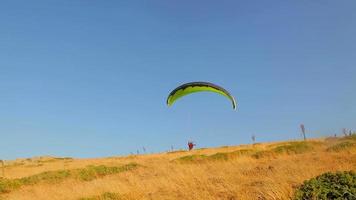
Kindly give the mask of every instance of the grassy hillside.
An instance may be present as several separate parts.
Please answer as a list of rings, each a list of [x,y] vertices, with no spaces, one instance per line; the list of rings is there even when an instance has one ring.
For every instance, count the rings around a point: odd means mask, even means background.
[[[241,199],[292,199],[296,187],[306,180],[328,171],[356,170],[356,136],[343,138],[332,138],[311,140],[307,142],[295,141],[203,149],[199,149],[188,152],[184,151],[171,152],[159,154],[104,158],[100,159],[79,159],[44,157],[28,159],[20,159],[12,161],[5,161],[4,172],[5,177],[0,178],[0,199],[20,200],[39,200],[43,199],[60,200],[100,200],[163,199],[192,199],[203,200],[224,199],[228,200]]]

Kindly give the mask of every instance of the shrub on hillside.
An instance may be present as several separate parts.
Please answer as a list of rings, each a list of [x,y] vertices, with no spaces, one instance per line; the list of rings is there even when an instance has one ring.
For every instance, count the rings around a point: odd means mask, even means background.
[[[242,156],[250,155],[255,152],[254,150],[250,149],[241,149],[231,152],[219,152],[215,154],[209,156],[208,159],[211,160],[221,160],[226,161],[230,159],[236,158]]]
[[[354,133],[348,136],[344,137],[344,139],[352,140],[356,140],[356,134]]]
[[[183,163],[198,162],[203,160],[207,158],[207,156],[202,154],[203,155],[190,155],[181,157],[177,159],[176,160]]]
[[[252,157],[256,159],[267,158],[274,158],[276,157],[274,152],[273,152],[269,150],[260,150],[262,151],[258,151],[251,155]]]
[[[113,174],[115,174],[131,170],[137,168],[139,165],[136,163],[130,163],[125,165],[119,166],[107,166],[103,165],[95,166],[88,166],[84,168],[65,170],[48,171],[26,177],[15,179],[10,179],[0,178],[0,194],[5,193],[11,192],[11,191],[19,188],[25,185],[32,185],[40,183],[57,183],[69,178],[75,179],[83,181],[90,181],[102,177]]]
[[[122,166],[107,166],[103,165],[95,166],[91,165],[86,167],[87,168],[80,169],[76,169],[78,170],[71,172],[73,173],[73,177],[75,177],[81,180],[86,181],[90,181],[99,177],[102,177],[107,175],[116,174],[122,172],[131,170],[137,167],[139,165],[135,163],[130,163]]]
[[[7,193],[13,190],[14,189],[16,189],[20,187],[20,183],[18,181],[14,181],[7,179],[3,178],[0,178],[0,194],[5,193]]]
[[[21,184],[22,185],[27,185],[36,184],[39,182],[44,182],[53,183],[58,182],[70,176],[70,171],[68,170],[58,170],[56,171],[50,171],[44,172],[34,175],[18,179],[18,180]]]
[[[209,160],[222,160],[227,161],[229,158],[229,153],[224,153],[220,152],[209,156]]]
[[[240,156],[243,156],[250,155],[255,152],[254,150],[250,149],[240,149],[242,150],[238,150],[230,152],[218,152],[214,154],[210,155],[199,154],[183,156],[176,159],[174,160],[177,161],[185,163],[193,162],[212,161],[225,161],[236,158]]]
[[[356,173],[352,171],[347,171],[343,172],[338,172],[334,173],[328,172],[316,177],[306,181],[299,187],[295,193],[294,200],[332,200],[337,199],[342,200],[340,199],[347,200],[356,199]]]
[[[327,151],[331,152],[330,151],[338,152],[351,149],[351,148],[356,147],[356,144],[348,141],[344,142],[343,142],[332,146],[328,148],[327,147]]]
[[[277,153],[297,154],[304,153],[312,149],[312,145],[311,147],[307,142],[292,142],[292,143],[285,145],[279,146],[274,148],[273,151]]]

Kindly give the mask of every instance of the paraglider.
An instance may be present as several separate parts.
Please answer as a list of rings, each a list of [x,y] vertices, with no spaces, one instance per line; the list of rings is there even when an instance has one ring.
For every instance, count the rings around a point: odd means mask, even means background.
[[[235,110],[237,106],[235,99],[228,91],[221,87],[212,83],[206,82],[191,82],[182,85],[174,89],[169,95],[167,99],[167,105],[169,106],[173,105],[175,101],[182,97],[192,93],[201,92],[212,92],[217,93],[226,97],[231,101],[233,109]]]
[[[178,87],[171,91],[167,98],[166,103],[168,106],[172,106],[175,102],[177,100],[184,96],[194,93],[201,92],[211,92],[219,94],[227,98],[231,101],[232,107],[235,111],[236,110],[237,104],[235,99],[228,91],[221,87],[215,84],[207,82],[189,82],[191,83],[186,83],[182,85],[178,86]],[[195,142],[189,141],[188,142],[188,147],[189,151],[193,150],[194,146],[196,146]]]

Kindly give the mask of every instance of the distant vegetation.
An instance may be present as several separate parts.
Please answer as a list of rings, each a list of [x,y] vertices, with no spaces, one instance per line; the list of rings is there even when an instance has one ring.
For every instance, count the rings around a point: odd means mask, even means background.
[[[305,142],[291,142],[291,143],[284,145],[276,147],[273,149],[272,150],[273,152],[278,153],[294,154],[298,154],[307,152],[313,149],[313,148],[309,143]]]
[[[348,141],[344,142],[341,143],[337,144],[336,144],[328,148],[327,147],[327,151],[332,152],[336,152],[345,151],[350,149],[354,147],[356,147],[356,143]]]
[[[356,133],[352,134],[349,136],[345,137],[345,139],[356,140],[356,134],[354,134]]]
[[[256,159],[267,158],[274,157],[275,155],[276,154],[272,152],[274,151],[268,150],[262,150],[258,151],[251,155],[252,157]]]
[[[12,162],[5,165],[5,168],[9,168],[21,166],[30,167],[35,167],[42,166],[47,163],[51,163],[63,161],[67,163],[72,162],[73,160],[73,158],[69,157],[51,157],[47,156],[49,157],[39,157],[23,159],[16,160],[15,162]]]
[[[71,178],[76,179],[82,181],[90,181],[94,179],[109,175],[131,170],[137,167],[139,165],[135,163],[131,163],[126,165],[120,166],[107,166],[103,165],[97,166],[88,166],[85,168],[66,170],[49,171],[30,176],[17,179],[8,179],[0,178],[0,194],[9,192],[18,188],[24,185],[32,185],[43,182],[48,183],[57,183],[63,181],[64,179]]]
[[[218,152],[214,154],[210,155],[198,154],[183,156],[175,160],[185,163],[190,162],[213,161],[225,161],[243,156],[250,156],[257,159],[269,157],[275,157],[279,154],[299,154],[308,152],[313,150],[313,146],[307,142],[289,142],[288,143],[279,145],[273,148],[267,150],[249,149],[243,149],[230,152]]]
[[[182,162],[180,163],[194,162],[213,161],[227,161],[227,160],[236,158],[240,156],[250,155],[254,152],[256,152],[252,149],[240,149],[242,150],[238,150],[230,152],[218,152],[214,154],[207,156],[209,155],[199,154],[189,155],[178,158],[174,161]]]
[[[77,200],[120,200],[122,199],[119,194],[108,192],[106,192],[100,195],[89,197],[80,198]]]
[[[254,152],[256,152],[252,149],[240,149],[242,150],[238,150],[230,152],[219,152],[215,154],[209,156],[208,159],[211,160],[227,160],[236,158],[242,156],[250,155]]]
[[[184,163],[187,162],[195,162],[204,160],[204,159],[208,157],[205,155],[187,155],[189,156],[184,156],[177,159],[176,160]]]
[[[186,152],[186,150],[175,150],[177,151],[172,151],[166,152],[169,154],[179,153]]]
[[[343,172],[339,172],[333,173],[328,172],[304,182],[298,189],[295,193],[295,200],[317,199],[320,200],[329,200],[333,199],[352,200],[356,199],[356,173],[352,171],[347,171]]]

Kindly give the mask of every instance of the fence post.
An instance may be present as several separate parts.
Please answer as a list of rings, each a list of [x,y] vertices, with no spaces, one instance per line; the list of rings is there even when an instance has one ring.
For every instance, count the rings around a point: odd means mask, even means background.
[[[301,124],[300,126],[304,140],[305,142],[306,138],[305,132],[305,128],[304,124]]]
[[[256,138],[257,137],[253,134],[251,137],[253,144],[255,144]]]
[[[5,168],[4,161],[2,160],[0,160],[2,171],[2,177],[5,178]]]

